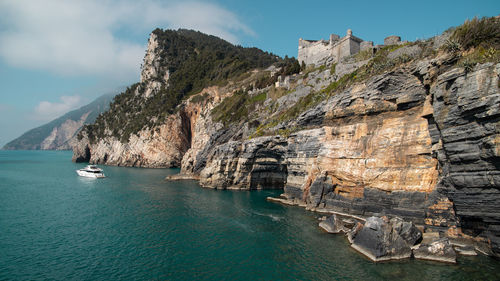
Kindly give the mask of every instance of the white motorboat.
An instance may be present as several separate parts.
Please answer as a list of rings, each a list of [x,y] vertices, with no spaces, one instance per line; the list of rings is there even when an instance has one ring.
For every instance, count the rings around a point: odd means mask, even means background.
[[[76,171],[78,175],[83,177],[98,178],[104,178],[105,176],[102,169],[101,169],[94,165],[89,165],[85,167],[85,168],[77,170]]]

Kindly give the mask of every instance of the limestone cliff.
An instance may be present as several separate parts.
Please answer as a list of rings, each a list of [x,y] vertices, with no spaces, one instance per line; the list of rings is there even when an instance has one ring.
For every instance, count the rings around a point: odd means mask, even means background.
[[[156,29],[151,33],[141,71],[141,81],[133,85],[114,99],[109,111],[98,118],[94,124],[85,127],[80,134],[78,143],[74,147],[74,161],[86,161],[103,164],[148,167],[180,167],[182,158],[191,146],[198,150],[201,146],[199,137],[192,143],[192,135],[196,129],[195,122],[200,114],[207,115],[214,103],[220,101],[219,92],[225,96],[236,90],[237,86],[227,83],[228,79],[240,80],[245,77],[247,71],[257,68],[264,68],[282,60],[273,55],[254,48],[245,48],[233,45],[219,38],[190,30],[164,30]],[[197,95],[194,102],[186,101],[191,97]]]
[[[451,237],[476,239],[490,245],[497,255],[499,250],[498,227],[500,222],[497,202],[500,198],[498,168],[500,162],[498,141],[500,119],[499,70],[500,64],[484,64],[476,66],[473,71],[466,73],[463,68],[449,68],[450,56],[444,55],[435,59],[407,65],[355,85],[289,121],[284,127],[293,127],[314,124],[314,129],[301,130],[284,137],[260,137],[249,140],[224,142],[213,148],[214,141],[197,158],[195,154],[185,154],[183,162],[202,158],[206,163],[196,176],[205,187],[236,189],[284,188],[284,195],[290,203],[303,205],[310,209],[329,210],[364,216],[375,215],[399,216],[424,226],[429,231],[440,231]],[[189,174],[187,167],[183,165],[183,173]]]
[[[467,239],[488,247],[491,254],[500,255],[500,171],[500,50],[493,48],[486,53],[478,49],[457,51],[449,33],[424,41],[385,46],[345,58],[336,63],[303,69],[301,73],[276,80],[276,73],[287,67],[280,65],[257,68],[232,78],[219,85],[207,84],[188,95],[166,114],[149,116],[139,131],[126,135],[128,125],[121,128],[113,118],[97,121],[93,128],[83,132],[74,152],[74,160],[105,164],[150,167],[181,166],[181,174],[169,179],[195,178],[205,187],[219,189],[284,189],[281,202],[303,206],[311,210],[335,212],[364,217],[379,215],[403,217],[427,232],[436,232],[453,239]],[[141,77],[143,81],[110,107],[114,115],[135,118],[142,112],[151,112],[149,107],[138,104],[138,113],[130,114],[117,109],[125,104],[154,102],[166,87],[174,87],[177,67],[161,67],[166,64],[159,38],[151,36]],[[469,59],[490,54],[473,63]]]

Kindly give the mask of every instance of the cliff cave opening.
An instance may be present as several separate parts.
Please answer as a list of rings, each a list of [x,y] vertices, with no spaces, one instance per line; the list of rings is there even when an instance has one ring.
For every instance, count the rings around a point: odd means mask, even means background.
[[[288,174],[287,171],[287,166],[283,161],[285,156],[283,153],[264,148],[257,152],[252,165],[252,169],[250,173],[250,190],[261,189],[284,189],[287,179]]]
[[[77,156],[74,160],[76,163],[85,162],[89,162],[91,157],[91,153],[90,149],[88,145],[86,145],[84,151],[85,152],[81,155]]]

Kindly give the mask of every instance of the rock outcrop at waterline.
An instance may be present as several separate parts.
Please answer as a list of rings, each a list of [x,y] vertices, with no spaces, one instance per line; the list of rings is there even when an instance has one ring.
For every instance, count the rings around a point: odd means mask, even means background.
[[[422,233],[412,223],[406,222],[397,217],[388,221],[386,217],[382,218],[378,217],[371,217],[366,220],[364,225],[355,235],[351,246],[364,254],[374,261],[381,261],[395,259],[402,259],[411,257],[412,253],[412,247],[421,239]]]
[[[343,234],[347,237],[353,248],[375,262],[392,260],[407,259],[411,258],[436,261],[450,263],[456,263],[457,253],[464,255],[476,255],[475,248],[471,245],[464,246],[458,245],[453,245],[447,237],[440,237],[439,232],[430,232],[424,233],[412,223],[405,221],[399,217],[394,217],[391,219],[385,216],[379,217],[375,216],[369,217],[365,220],[360,220],[346,214],[342,215],[334,214],[327,218],[323,217],[319,225],[320,228],[331,234]]]
[[[335,65],[303,70],[301,74],[290,75],[285,89],[269,80],[277,68],[257,69],[223,85],[207,87],[183,101],[162,122],[152,122],[123,141],[116,129],[106,125],[105,138],[94,139],[84,134],[74,150],[74,159],[104,164],[149,167],[181,167],[181,174],[170,179],[195,178],[205,187],[219,189],[284,189],[280,202],[303,206],[310,210],[355,215],[361,217],[377,216],[398,217],[423,229],[423,233],[437,233],[450,239],[467,239],[475,244],[488,245],[491,254],[500,255],[500,174],[499,170],[500,156],[500,118],[500,63],[481,63],[472,68],[458,65],[459,55],[439,50],[441,38],[418,45],[398,46],[396,58],[391,48],[381,49],[375,59],[344,61],[338,68],[355,70],[340,77],[335,74]],[[173,74],[161,69],[162,65],[148,50],[147,65],[156,65],[154,70],[146,71],[144,77],[162,73],[150,82],[163,81],[159,88],[153,84],[142,85],[134,94],[137,101],[153,99]],[[433,245],[423,255],[431,256]],[[407,251],[392,256],[408,256]],[[382,66],[378,63],[380,59],[387,59]]]

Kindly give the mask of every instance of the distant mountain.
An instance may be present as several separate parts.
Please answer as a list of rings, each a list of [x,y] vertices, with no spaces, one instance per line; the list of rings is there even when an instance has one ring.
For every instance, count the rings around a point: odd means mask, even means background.
[[[76,141],[76,136],[84,124],[89,124],[94,122],[99,114],[107,110],[111,101],[116,94],[106,94],[98,98],[92,102],[78,109],[72,111],[46,124],[28,131],[21,136],[6,144],[2,149],[9,150],[68,150],[72,148],[72,144]]]

